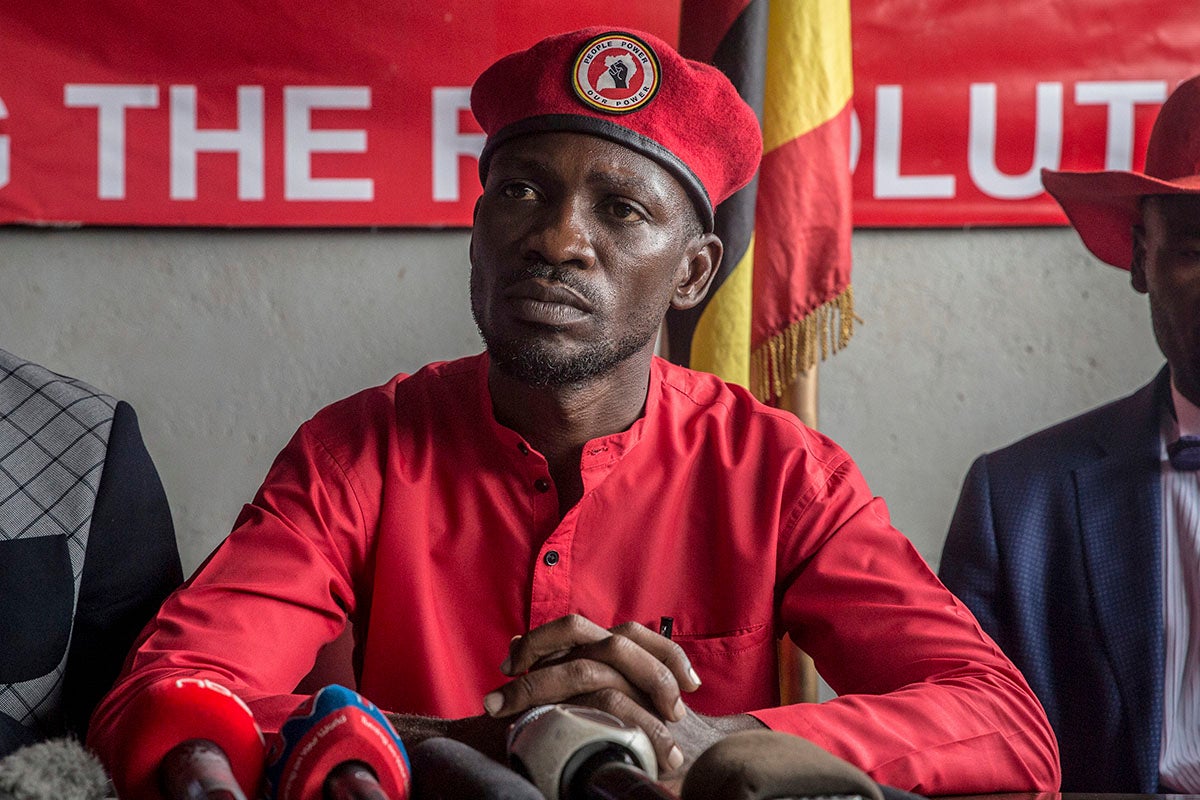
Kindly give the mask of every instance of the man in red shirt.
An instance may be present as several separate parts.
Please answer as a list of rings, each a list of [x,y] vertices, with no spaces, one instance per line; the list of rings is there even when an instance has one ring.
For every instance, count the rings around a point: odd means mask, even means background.
[[[723,253],[713,229],[713,207],[752,179],[762,149],[756,118],[724,77],[645,34],[592,29],[549,38],[488,68],[473,88],[472,109],[487,135],[470,253],[472,310],[487,346],[485,354],[429,366],[330,406],[299,428],[225,542],[185,589],[172,596],[133,654],[124,677],[96,715],[91,741],[104,757],[120,748],[122,711],[146,686],[171,677],[197,676],[221,683],[245,699],[265,729],[275,729],[300,700],[292,691],[321,647],[354,623],[358,689],[385,710],[406,742],[448,734],[497,755],[511,716],[538,704],[569,701],[599,707],[645,729],[669,778],[678,779],[701,750],[731,731],[765,726],[803,736],[865,769],[879,781],[932,794],[1057,788],[1057,751],[1045,715],[1023,680],[962,605],[935,579],[840,448],[787,413],[758,404],[745,390],[654,357],[655,335],[668,307],[688,308],[702,300]],[[830,702],[779,707],[775,642],[787,631],[841,696]],[[673,638],[655,632],[662,617],[673,618]]]

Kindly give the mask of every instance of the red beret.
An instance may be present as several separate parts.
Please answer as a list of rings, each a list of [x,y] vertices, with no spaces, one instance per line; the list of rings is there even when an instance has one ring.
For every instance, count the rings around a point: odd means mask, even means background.
[[[713,228],[713,208],[751,180],[761,159],[762,140],[757,116],[719,69],[684,58],[662,40],[647,33],[595,27],[546,38],[526,50],[508,55],[487,68],[472,86],[471,109],[488,137],[480,157],[480,176],[485,182],[490,159],[499,145],[515,137],[532,133],[566,131],[590,134],[614,141],[654,160],[673,174],[690,196],[707,231]]]

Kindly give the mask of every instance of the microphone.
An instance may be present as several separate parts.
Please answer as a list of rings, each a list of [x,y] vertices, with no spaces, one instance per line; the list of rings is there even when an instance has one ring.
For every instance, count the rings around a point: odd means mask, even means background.
[[[646,733],[608,713],[584,706],[559,704],[539,706],[529,710],[510,726],[507,744],[510,762],[517,771],[531,780],[548,800],[676,800],[674,795],[654,780],[657,776],[656,756]]]
[[[681,800],[768,800],[776,798],[857,797],[867,800],[885,800],[879,786],[863,771],[803,738],[780,732],[767,730],[752,730],[731,734],[708,748],[694,762],[685,776],[681,791]]]
[[[190,792],[200,791],[204,797],[225,797],[241,800],[255,797],[262,781],[265,746],[263,735],[246,704],[225,687],[206,679],[182,678],[153,684],[134,699],[120,721],[124,740],[119,748],[113,748],[112,778],[118,796],[124,800],[156,800],[188,797]]]
[[[323,688],[300,704],[281,728],[270,749],[266,771],[268,795],[272,800],[408,800],[411,786],[409,759],[403,744],[388,721],[377,707],[353,690],[334,684]]]
[[[74,739],[61,737],[25,746],[0,759],[0,797],[24,800],[103,800],[110,795],[108,778],[98,760]]]
[[[410,753],[413,775],[414,795],[421,800],[544,800],[543,796],[533,784],[512,770],[464,743],[444,737],[431,737],[412,747]]]

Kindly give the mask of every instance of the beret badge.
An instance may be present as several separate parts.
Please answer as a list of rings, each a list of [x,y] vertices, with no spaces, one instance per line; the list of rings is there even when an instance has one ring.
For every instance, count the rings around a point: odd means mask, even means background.
[[[584,104],[597,111],[615,114],[623,114],[638,110],[651,101],[658,91],[661,80],[661,69],[659,59],[649,44],[631,34],[620,32],[608,32],[592,38],[580,50],[574,62],[571,81],[575,94]]]

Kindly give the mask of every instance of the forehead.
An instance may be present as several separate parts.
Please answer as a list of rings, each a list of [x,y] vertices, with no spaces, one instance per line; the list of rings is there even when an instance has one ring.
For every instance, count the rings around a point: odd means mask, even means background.
[[[510,139],[498,147],[491,159],[488,175],[518,171],[534,172],[562,178],[583,180],[596,184],[609,183],[659,195],[664,202],[690,202],[682,185],[669,171],[647,156],[605,138],[577,132],[530,133]]]
[[[1193,236],[1200,235],[1200,195],[1179,194],[1177,195],[1155,195],[1145,198],[1143,205],[1143,218],[1147,231],[1164,235],[1181,236]]]

